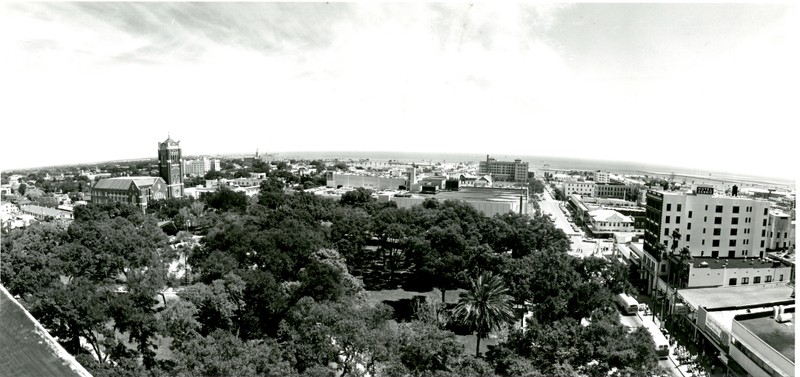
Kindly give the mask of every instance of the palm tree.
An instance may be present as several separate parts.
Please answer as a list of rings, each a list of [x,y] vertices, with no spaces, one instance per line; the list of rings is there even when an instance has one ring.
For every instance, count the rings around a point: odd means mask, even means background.
[[[470,326],[471,331],[475,331],[477,337],[476,348],[476,357],[480,357],[480,341],[487,336],[493,330],[499,329],[502,324],[513,320],[513,313],[511,303],[512,297],[507,294],[508,290],[500,278],[490,273],[483,273],[470,283],[470,287],[468,291],[462,294],[453,312],[453,316],[464,324]]]

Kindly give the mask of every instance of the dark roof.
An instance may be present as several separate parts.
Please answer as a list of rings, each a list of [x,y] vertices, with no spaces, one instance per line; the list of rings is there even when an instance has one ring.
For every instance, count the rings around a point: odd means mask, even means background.
[[[163,179],[159,177],[148,177],[121,177],[101,179],[95,184],[94,189],[103,189],[126,190],[133,184],[138,188],[145,188],[153,185],[159,180]]]
[[[0,285],[0,341],[0,371],[0,375],[7,376],[16,376],[91,377],[90,373],[60,346],[47,332],[22,306],[18,301],[13,298],[5,288]]]

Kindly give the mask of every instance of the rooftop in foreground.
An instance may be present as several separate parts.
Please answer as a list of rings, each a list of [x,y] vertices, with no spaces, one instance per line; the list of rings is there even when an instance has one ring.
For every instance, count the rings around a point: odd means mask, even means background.
[[[678,293],[688,305],[696,309],[701,306],[708,309],[729,308],[760,305],[765,305],[782,302],[795,302],[791,296],[795,288],[778,282],[770,284],[757,284],[744,286],[709,288],[685,289],[678,290]]]
[[[19,376],[44,377],[48,376],[61,377],[92,377],[89,373],[50,336],[9,293],[4,287],[0,286],[0,351],[0,376]]]
[[[795,336],[794,319],[784,323],[780,323],[770,316],[763,315],[752,318],[737,318],[738,322],[744,327],[793,362],[795,361],[795,344],[794,340]]]

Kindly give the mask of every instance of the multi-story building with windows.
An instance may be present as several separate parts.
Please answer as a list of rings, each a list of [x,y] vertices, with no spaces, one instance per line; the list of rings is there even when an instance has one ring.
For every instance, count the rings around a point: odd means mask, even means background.
[[[772,209],[769,213],[767,235],[767,250],[787,250],[793,248],[795,245],[795,221],[791,219],[790,215],[780,210]]]
[[[185,160],[183,163],[184,169],[183,171],[186,176],[197,176],[201,177],[211,171],[220,171],[220,159],[209,159],[208,157],[204,157],[196,160]]]
[[[108,178],[99,180],[92,189],[91,194],[91,201],[94,203],[111,203],[116,202],[127,203],[139,206],[145,212],[148,202],[154,200],[167,199],[168,187],[162,178],[158,177],[117,177],[115,178]]]
[[[622,199],[626,200],[631,198],[629,197],[632,190],[630,186],[620,183],[613,182],[611,183],[602,183],[596,182],[594,186],[594,190],[593,195],[599,198],[611,198]]]
[[[594,172],[594,181],[599,184],[604,184],[609,183],[609,179],[611,173],[598,170]]]
[[[519,159],[512,161],[498,161],[493,158],[491,158],[487,155],[486,161],[479,161],[479,174],[490,174],[494,180],[499,181],[527,182],[529,165],[527,162],[523,162]]]
[[[578,194],[578,195],[591,197],[594,196],[596,183],[592,181],[586,181],[568,180],[563,182],[562,188],[564,195],[568,196],[572,194]]]
[[[650,268],[646,271],[651,283],[650,289],[654,288],[658,277],[666,281],[668,259],[664,253],[672,251],[673,237],[679,235],[678,248],[687,247],[692,257],[732,258],[765,258],[768,238],[768,214],[770,205],[768,201],[748,198],[720,195],[715,194],[712,187],[700,185],[690,192],[676,192],[649,190],[646,197],[645,255],[646,263]]]

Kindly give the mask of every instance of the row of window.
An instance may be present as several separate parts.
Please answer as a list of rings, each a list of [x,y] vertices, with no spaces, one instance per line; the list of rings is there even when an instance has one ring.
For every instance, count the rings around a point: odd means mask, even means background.
[[[749,284],[749,277],[741,277],[741,285],[745,285]],[[753,284],[757,284],[761,283],[761,277],[756,275],[753,279]],[[737,278],[729,278],[729,285],[733,286],[737,284]],[[765,275],[765,283],[769,283],[772,282],[772,275]],[[780,274],[778,278],[778,282],[782,282],[784,278],[784,274]]]
[[[759,357],[753,352],[740,342],[734,337],[731,340],[731,344],[756,365],[764,371],[766,376],[779,376],[782,374],[780,372],[775,370],[766,363]]]
[[[715,213],[723,213],[724,207],[723,205],[715,205]],[[740,206],[732,206],[732,213],[740,213]],[[666,211],[672,211],[672,204],[667,202],[666,207]],[[682,204],[676,204],[676,211],[681,213],[682,208]],[[753,207],[751,206],[746,206],[746,212],[753,212]],[[768,215],[768,210],[766,207],[764,210],[764,215]],[[705,210],[707,211],[709,210],[709,206],[705,204]],[[691,211],[689,211],[689,217],[691,217]]]
[[[736,250],[730,250],[729,249],[727,258],[736,258]],[[719,257],[719,251],[717,250],[712,250],[711,253],[711,258],[715,258]],[[745,257],[749,256],[749,251],[747,250],[742,250],[741,255],[741,257]],[[701,258],[705,256],[705,251],[701,250],[700,254]],[[763,258],[763,251],[761,251],[759,255],[759,258]]]

